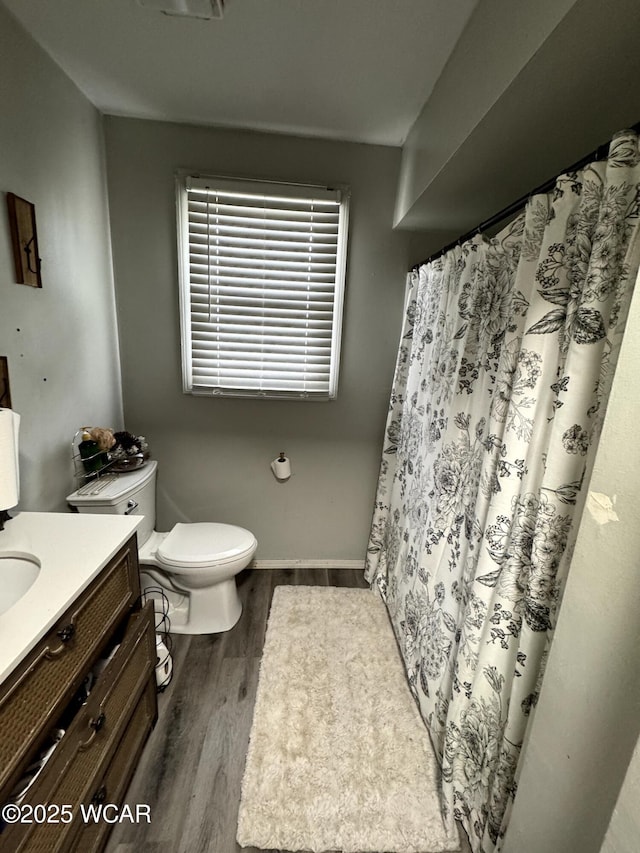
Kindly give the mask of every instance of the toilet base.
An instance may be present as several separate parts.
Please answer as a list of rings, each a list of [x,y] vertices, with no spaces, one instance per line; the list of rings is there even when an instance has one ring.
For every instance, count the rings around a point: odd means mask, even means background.
[[[209,587],[194,589],[183,589],[155,567],[140,565],[143,588],[147,587],[146,578],[148,578],[151,586],[161,586],[165,592],[169,601],[168,617],[170,621],[169,633],[193,635],[220,633],[230,630],[238,621],[242,612],[242,604],[238,594],[235,577],[221,581]]]

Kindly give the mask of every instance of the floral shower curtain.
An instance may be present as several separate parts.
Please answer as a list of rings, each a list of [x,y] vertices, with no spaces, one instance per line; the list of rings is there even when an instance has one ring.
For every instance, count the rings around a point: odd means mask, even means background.
[[[493,239],[474,238],[412,274],[387,426],[367,560],[367,578],[385,598],[413,691],[441,762],[444,817],[463,821],[475,853],[499,850],[516,787],[516,769],[529,714],[536,703],[545,660],[572,551],[638,263],[640,208],[640,154],[637,134],[628,131],[614,137],[607,160],[559,177],[552,194],[532,196],[524,212]]]

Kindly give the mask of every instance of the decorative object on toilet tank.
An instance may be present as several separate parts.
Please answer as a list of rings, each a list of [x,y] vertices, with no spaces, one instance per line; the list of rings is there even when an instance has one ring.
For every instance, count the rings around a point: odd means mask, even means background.
[[[89,431],[82,432],[81,441],[78,448],[84,469],[89,474],[98,472],[106,465],[108,460],[106,454],[102,452],[98,444],[93,438]]]
[[[89,431],[92,439],[97,443],[100,450],[106,452],[107,452],[113,449],[117,442],[113,430],[109,428],[94,427]]]
[[[18,438],[19,430],[20,416],[12,410],[2,408],[0,412],[0,530],[4,529],[4,523],[11,518],[7,511],[17,505],[19,501],[19,484]]]
[[[142,467],[148,459],[150,455],[148,443],[144,436],[136,436],[126,431],[120,431],[114,433],[115,444],[110,452],[110,456],[113,462],[113,469],[122,472]]]
[[[144,436],[136,436],[126,431],[115,432],[110,428],[84,426],[75,433],[72,444],[72,455],[75,477],[80,482],[109,472],[126,472],[143,467],[150,456],[148,442]]]

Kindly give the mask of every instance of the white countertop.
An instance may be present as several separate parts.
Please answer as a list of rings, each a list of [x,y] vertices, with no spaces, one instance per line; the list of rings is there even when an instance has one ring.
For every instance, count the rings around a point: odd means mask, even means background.
[[[39,560],[41,567],[37,578],[21,599],[0,616],[0,684],[59,618],[80,592],[82,592],[134,532],[143,520],[142,516],[65,513],[35,513],[23,512],[6,522],[4,530],[0,532],[0,552],[23,552],[32,554]]]

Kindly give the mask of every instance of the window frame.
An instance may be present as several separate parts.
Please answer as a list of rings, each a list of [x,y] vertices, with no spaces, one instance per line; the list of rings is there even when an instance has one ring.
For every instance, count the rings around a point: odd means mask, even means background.
[[[340,362],[346,278],[350,194],[350,187],[340,184],[330,186],[207,174],[189,170],[177,170],[175,177],[177,213],[177,239],[182,373],[183,392],[194,396],[219,397],[236,397],[256,399],[283,399],[317,401],[328,401],[337,397]],[[205,184],[215,182],[220,186],[237,185],[256,192],[289,195],[293,199],[307,196],[311,193],[334,193],[338,199],[338,229],[331,333],[330,358],[328,373],[328,387],[326,391],[287,390],[264,388],[235,388],[220,386],[205,387],[194,382],[193,375],[190,248],[189,233],[189,189],[202,189]]]

